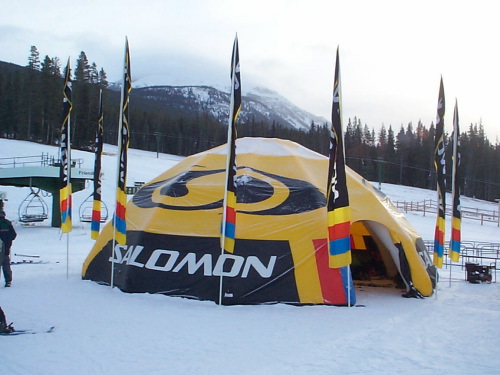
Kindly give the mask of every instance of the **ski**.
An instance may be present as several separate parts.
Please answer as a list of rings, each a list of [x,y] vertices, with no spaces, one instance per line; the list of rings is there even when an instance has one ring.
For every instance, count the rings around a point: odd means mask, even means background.
[[[23,257],[38,258],[40,258],[40,255],[33,255],[23,254],[19,254],[15,253],[14,255],[16,256]]]
[[[0,336],[14,336],[26,334],[34,334],[36,333],[29,330],[22,330],[16,331],[18,330],[8,333],[0,333]]]
[[[12,265],[29,264],[44,264],[48,263],[48,261],[36,260],[38,261],[28,260],[23,260],[21,261],[11,261],[10,264]]]
[[[50,333],[54,332],[55,326],[53,326],[48,329],[44,331],[34,331],[29,329],[25,330],[16,330],[9,333],[0,333],[0,336],[13,336],[27,334],[47,333]]]

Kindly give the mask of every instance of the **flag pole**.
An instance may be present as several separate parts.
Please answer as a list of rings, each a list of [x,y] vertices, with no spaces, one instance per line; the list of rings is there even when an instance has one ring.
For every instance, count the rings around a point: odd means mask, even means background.
[[[445,108],[445,100],[443,80],[441,76],[439,91],[436,121],[436,129],[434,147],[434,164],[436,172],[436,180],[438,207],[436,221],[434,241],[433,264],[438,268],[442,268],[444,249],[445,224],[446,216],[446,186],[445,175],[446,171],[445,162],[444,124]]]
[[[117,143],[118,149],[117,156],[116,179],[116,187],[115,192],[118,192],[120,164],[120,160],[122,136],[123,116],[123,103],[125,87],[125,73],[124,73],[121,91],[120,108],[119,120],[118,137]],[[115,208],[113,218],[113,237],[111,253],[111,274],[110,287],[113,288],[114,286],[114,255],[116,243],[116,213],[118,204],[118,200],[116,198],[115,203]]]
[[[66,277],[69,278],[69,233],[72,229],[71,215],[72,211],[71,176],[71,166],[70,117],[72,106],[72,91],[70,75],[70,58],[68,58],[65,76],[65,81],[63,93],[63,105],[62,114],[63,120],[61,130],[60,164],[59,181],[59,198],[61,221],[61,232],[67,234],[66,243]]]
[[[236,154],[236,122],[241,106],[241,90],[238,43],[238,39],[236,34],[233,47],[231,66],[231,75],[230,114],[228,124],[227,156],[226,163],[226,178],[224,191],[221,236],[221,256],[223,256],[225,251],[232,253],[234,249],[236,225],[236,188],[235,184],[236,174],[236,164],[235,160]],[[219,283],[219,305],[222,305],[223,289],[223,268],[222,266]]]
[[[224,184],[223,212],[221,234],[221,256],[225,255],[224,254],[225,243],[226,233],[226,225],[225,225],[227,218],[226,210],[227,208],[227,195],[228,191],[227,188],[227,184]],[[229,155],[231,151],[230,149],[231,145],[229,140],[232,135],[231,124],[229,124],[228,134],[227,151],[227,156],[228,154],[226,165],[226,170],[225,175],[227,176],[229,172],[229,168],[230,160]],[[221,267],[221,271],[219,279],[219,300],[217,304],[222,305],[223,281],[223,267]],[[232,112],[232,109],[229,110]]]
[[[327,240],[329,264],[329,268],[340,268],[347,267],[345,283],[347,291],[347,306],[351,307],[351,274],[349,265],[351,264],[350,233],[351,219],[348,190],[346,181],[347,177],[345,169],[345,151],[343,139],[341,93],[341,85],[339,47],[337,47],[333,92],[332,111],[332,121],[330,131],[329,166],[328,171],[326,202],[327,208],[327,232],[328,236]],[[340,271],[343,277],[345,275]]]
[[[115,210],[113,218],[113,238],[111,254],[111,276],[110,287],[114,288],[114,276],[115,260],[114,256],[117,242],[122,245],[126,245],[126,220],[125,216],[126,196],[123,203],[122,200],[126,187],[126,155],[128,144],[129,131],[128,126],[128,118],[124,118],[124,111],[128,109],[128,96],[131,89],[130,65],[129,56],[128,39],[126,36],[125,51],[125,56],[122,87],[121,92],[120,110],[118,134],[118,149],[116,183],[116,193]],[[123,226],[124,234],[119,238],[117,238],[118,220],[123,221]],[[124,135],[127,136],[125,144],[121,144],[124,142]],[[118,218],[118,213],[122,214],[123,217]],[[125,95],[127,95],[127,103],[125,103]]]
[[[99,90],[99,102],[98,125],[96,133],[96,138],[94,150],[95,152],[94,171],[93,182],[93,197],[91,221],[91,238],[97,241],[100,231],[102,205],[102,185],[100,176],[101,172],[103,144],[103,112],[102,93],[102,89]]]
[[[451,284],[452,270],[451,271],[452,267],[453,263],[452,264],[452,260],[453,259],[449,258],[450,263],[449,278],[449,288],[451,288]],[[451,250],[451,248],[449,248],[449,253]]]
[[[71,168],[72,164],[71,159],[71,141],[70,143],[71,135],[71,125],[70,116],[68,113],[68,126],[67,124],[68,132],[68,144],[67,148],[68,156],[68,203],[71,207],[70,214],[72,210],[72,200],[71,177]],[[69,232],[67,232],[66,251],[66,276],[69,280],[69,246],[70,242],[69,237]],[[71,222],[71,213],[69,219]]]
[[[123,116],[123,105],[125,86],[125,75],[124,75],[121,92],[120,106],[119,123],[117,144],[118,148],[117,156],[116,177],[116,186],[115,191],[117,195],[117,199],[115,199],[115,208],[113,218],[113,236],[111,254],[111,274],[110,287],[113,288],[114,286],[114,270],[115,260],[116,234],[117,219],[118,197],[119,182],[120,166],[120,162],[121,148],[122,138]]]
[[[453,143],[452,156],[452,219],[451,234],[450,245],[448,251],[448,256],[450,264],[449,277],[449,288],[451,288],[451,283],[452,271],[451,271],[453,263],[452,254],[453,248],[452,250],[453,236],[453,222],[454,216],[453,214],[455,209],[454,205],[455,197],[455,178],[456,168],[455,163],[457,155],[456,154],[456,140],[455,117],[457,109],[455,105],[454,116],[454,126],[452,139]]]
[[[73,204],[72,200],[73,200],[71,188],[71,117],[72,116],[68,115],[68,203],[72,209]],[[66,279],[69,279],[69,231],[66,234]],[[69,219],[71,220],[71,215]]]
[[[458,107],[458,103],[456,99],[453,120],[453,135],[452,139],[453,143],[452,166],[452,221],[449,251],[450,265],[450,278],[449,285],[451,288],[451,266],[453,261],[458,262],[460,257],[461,235],[461,218],[460,195],[459,177],[460,157],[460,139]]]
[[[117,199],[115,199],[115,206],[113,218],[113,236],[111,254],[111,274],[110,287],[113,288],[114,286],[114,268],[115,260],[116,234],[116,228],[117,224],[116,221],[118,202],[119,177],[120,169],[120,161],[121,149],[122,137],[123,115],[123,105],[125,86],[125,75],[124,75],[121,92],[120,106],[119,123],[117,144],[118,148],[117,156],[116,177],[116,185],[115,191],[117,195]]]

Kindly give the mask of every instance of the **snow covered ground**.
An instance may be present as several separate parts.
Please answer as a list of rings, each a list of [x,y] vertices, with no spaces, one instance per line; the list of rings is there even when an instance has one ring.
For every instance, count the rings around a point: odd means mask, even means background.
[[[38,335],[0,336],[0,374],[74,374],[406,374],[500,374],[499,344],[500,302],[499,283],[473,284],[464,281],[466,273],[457,266],[452,269],[451,287],[448,281],[449,269],[442,269],[437,295],[422,300],[401,298],[399,290],[365,287],[356,290],[358,307],[347,307],[270,305],[260,306],[219,306],[211,302],[202,302],[149,294],[129,294],[81,279],[81,266],[92,246],[89,225],[74,219],[74,229],[69,236],[70,252],[66,253],[67,236],[50,226],[50,220],[37,225],[23,226],[17,222],[17,208],[30,189],[0,186],[0,191],[7,192],[6,212],[18,233],[11,253],[39,255],[45,263],[13,265],[14,280],[11,288],[0,287],[0,305],[17,329],[32,328]],[[137,181],[148,181],[179,161],[179,157],[134,150],[130,150],[128,186]],[[58,148],[23,142],[0,139],[0,157],[39,155],[44,152],[57,156]],[[465,219],[463,223],[463,240],[500,242],[500,228],[490,223],[481,226],[479,222]],[[113,208],[116,170],[116,147],[105,145],[103,193],[109,208]],[[383,184],[382,189],[393,200],[414,200],[435,199],[436,192]],[[407,217],[424,239],[433,239],[435,216],[408,212]],[[496,204],[463,198],[462,205],[470,207],[478,206],[497,209]],[[73,156],[86,160],[83,167],[92,169],[94,155],[74,150]],[[90,185],[87,190],[74,194],[74,211],[91,192]],[[41,333],[54,325],[54,333]],[[27,258],[12,256],[13,262]]]

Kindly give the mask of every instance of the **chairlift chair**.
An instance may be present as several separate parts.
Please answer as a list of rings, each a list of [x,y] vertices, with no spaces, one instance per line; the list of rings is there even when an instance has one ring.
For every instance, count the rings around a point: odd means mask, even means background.
[[[93,200],[93,194],[90,194],[84,201],[80,206],[79,211],[80,222],[92,222]],[[101,215],[100,222],[104,223],[108,218],[108,210],[106,205],[104,201],[101,201]]]
[[[48,218],[48,211],[49,211],[47,203],[40,197],[41,188],[36,191],[30,187],[31,191],[28,195],[22,202],[18,210],[19,222],[28,224],[29,223],[42,222]]]

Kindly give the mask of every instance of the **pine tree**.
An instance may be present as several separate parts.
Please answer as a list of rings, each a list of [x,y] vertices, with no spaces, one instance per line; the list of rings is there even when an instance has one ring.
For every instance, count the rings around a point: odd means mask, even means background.
[[[89,83],[94,84],[100,83],[99,82],[99,76],[96,64],[94,61],[90,66],[89,69]]]
[[[59,92],[60,86],[60,72],[59,59],[56,57],[50,59],[47,55],[42,63],[41,91],[46,94],[42,96],[42,119],[40,139],[44,141],[47,144],[51,144],[53,139],[54,131],[60,127],[60,110],[61,96]]]
[[[100,72],[99,70],[99,74],[98,83],[102,86],[107,87],[108,85],[107,76],[103,68],[101,68]]]
[[[384,124],[382,124],[378,134],[378,145],[383,151],[381,155],[385,152],[387,145],[388,140],[387,139],[387,132]]]
[[[30,54],[28,58],[28,62],[27,67],[31,69],[39,71],[40,69],[40,62],[39,53],[36,46],[31,46],[30,50]]]
[[[389,127],[387,137],[387,145],[386,152],[382,155],[385,161],[385,165],[386,169],[384,175],[387,182],[393,183],[397,183],[399,174],[398,162],[396,152],[395,139],[394,132],[391,125]]]
[[[42,110],[43,106],[40,93],[40,76],[38,72],[41,68],[39,53],[36,46],[31,46],[27,66],[29,69],[25,78],[27,82],[26,88],[24,92],[25,97],[18,109],[17,116],[25,119],[28,126],[22,132],[26,138],[30,140],[34,139],[37,140],[41,136]]]
[[[76,65],[74,73],[74,80],[79,83],[90,83],[90,67],[89,62],[86,55],[84,51],[81,51],[81,52],[76,62]]]

